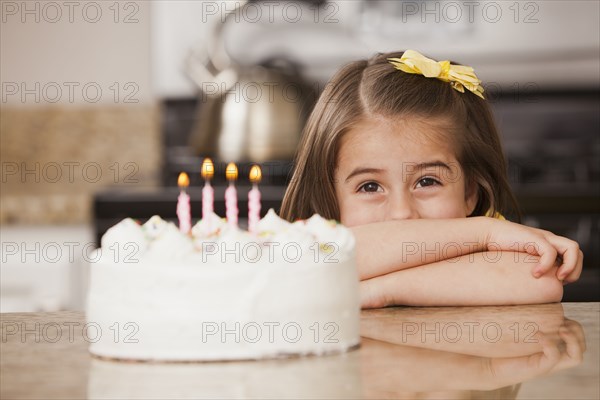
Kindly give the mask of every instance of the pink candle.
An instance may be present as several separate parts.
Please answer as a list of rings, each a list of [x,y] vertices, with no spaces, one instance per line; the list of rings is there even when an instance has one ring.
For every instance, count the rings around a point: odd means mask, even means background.
[[[254,165],[250,171],[250,180],[253,184],[252,188],[248,194],[248,216],[249,232],[256,233],[259,220],[260,220],[261,201],[261,196],[260,192],[258,188],[258,182],[260,182],[262,176],[260,167],[258,165]]]
[[[214,190],[211,185],[207,179],[203,188],[202,193],[202,218],[204,219],[209,218],[210,214],[214,211]]]
[[[237,191],[235,187],[234,183],[237,178],[238,172],[236,165],[233,163],[229,163],[226,169],[226,175],[229,185],[225,192],[225,197],[226,213],[227,221],[230,226],[237,227],[238,222],[238,218]]]
[[[213,212],[214,208],[214,190],[210,184],[210,180],[214,175],[214,167],[212,162],[210,158],[205,158],[202,164],[201,170],[201,174],[205,182],[204,187],[202,191],[202,218],[206,223],[207,229],[210,233],[210,217]]]
[[[180,189],[180,194],[178,197],[177,210],[177,214],[179,221],[179,228],[182,233],[187,234],[191,231],[191,216],[190,197],[186,194],[186,189],[189,185],[189,177],[185,172],[181,172],[178,178],[178,185]]]

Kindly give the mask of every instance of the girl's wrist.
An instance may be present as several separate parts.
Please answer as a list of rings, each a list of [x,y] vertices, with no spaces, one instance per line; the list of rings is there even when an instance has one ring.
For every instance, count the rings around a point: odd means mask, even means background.
[[[479,249],[479,251],[486,251],[492,239],[493,233],[492,227],[495,220],[491,218],[483,216],[475,216],[468,219],[473,220],[473,225],[475,225],[476,238]]]

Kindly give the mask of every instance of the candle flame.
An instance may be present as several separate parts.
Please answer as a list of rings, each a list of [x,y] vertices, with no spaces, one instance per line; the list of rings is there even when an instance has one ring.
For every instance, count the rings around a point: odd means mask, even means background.
[[[214,174],[214,166],[212,160],[209,158],[205,158],[202,164],[201,171],[201,175],[203,178],[208,180],[213,178]]]
[[[181,188],[187,188],[189,185],[189,178],[186,172],[181,172],[178,177],[178,186]]]
[[[262,177],[261,168],[257,165],[253,165],[251,169],[249,174],[249,178],[252,183],[259,183]]]
[[[233,163],[229,163],[226,168],[226,177],[228,181],[236,180],[238,176],[238,171],[237,166]]]

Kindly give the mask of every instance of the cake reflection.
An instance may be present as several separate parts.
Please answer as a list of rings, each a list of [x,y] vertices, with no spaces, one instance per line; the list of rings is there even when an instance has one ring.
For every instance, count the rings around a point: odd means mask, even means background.
[[[582,326],[578,322],[565,318],[561,304],[520,307],[517,316],[513,307],[422,308],[402,308],[363,312],[361,349],[342,354],[318,357],[303,357],[257,361],[204,363],[132,363],[92,359],[88,384],[88,398],[279,398],[446,398],[517,398],[524,382],[578,366],[582,361],[586,345]]]
[[[360,374],[359,352],[355,350],[348,353],[328,356],[315,356],[255,361],[195,363],[167,363],[121,362],[92,358],[88,386],[88,399],[167,399],[230,398],[234,399],[251,398],[271,398],[275,399],[288,398],[360,398],[362,393]]]

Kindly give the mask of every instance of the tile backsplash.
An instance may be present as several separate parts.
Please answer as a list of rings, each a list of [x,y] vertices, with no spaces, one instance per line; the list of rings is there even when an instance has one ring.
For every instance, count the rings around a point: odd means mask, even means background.
[[[160,132],[159,107],[155,105],[99,106],[93,107],[2,107],[0,122],[1,142],[0,151],[1,167],[0,224],[22,223],[29,224],[69,224],[90,222],[92,218],[92,198],[94,193],[110,187],[146,188],[158,186],[160,180],[162,145]]]

